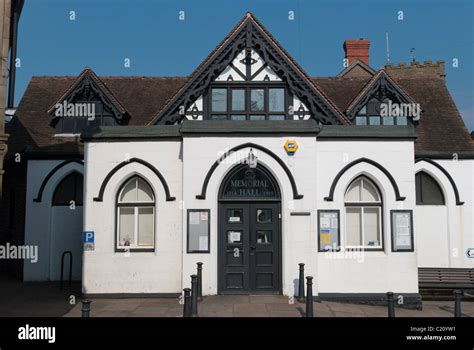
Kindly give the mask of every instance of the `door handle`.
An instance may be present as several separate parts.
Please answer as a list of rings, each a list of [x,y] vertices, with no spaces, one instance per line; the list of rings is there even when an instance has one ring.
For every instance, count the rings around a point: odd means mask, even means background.
[[[250,255],[253,255],[251,256],[256,255],[254,253],[256,249],[256,247],[254,246],[250,246]]]

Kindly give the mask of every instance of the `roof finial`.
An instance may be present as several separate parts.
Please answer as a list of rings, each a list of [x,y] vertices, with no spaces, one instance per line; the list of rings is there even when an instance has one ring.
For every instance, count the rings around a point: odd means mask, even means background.
[[[249,11],[246,12],[246,17],[249,18],[253,17],[253,14]]]

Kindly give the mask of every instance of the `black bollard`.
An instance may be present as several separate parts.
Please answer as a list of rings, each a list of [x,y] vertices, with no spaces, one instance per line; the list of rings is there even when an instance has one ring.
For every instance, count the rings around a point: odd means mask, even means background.
[[[455,290],[453,294],[454,294],[454,300],[455,304],[454,311],[454,317],[458,318],[461,317],[461,301],[462,291],[460,290]]]
[[[300,302],[304,302],[305,301],[304,282],[304,268],[305,264],[303,263],[299,263],[299,287],[297,300]]]
[[[307,283],[306,303],[306,317],[313,317],[313,301],[312,282],[313,278],[312,276],[308,276],[306,277]]]
[[[198,312],[197,299],[198,293],[197,288],[198,290],[197,275],[192,274],[194,275],[191,275],[191,317],[198,317]]]
[[[391,318],[395,317],[395,306],[394,293],[392,292],[388,292],[386,293],[387,297],[388,313],[388,317]]]
[[[183,289],[184,293],[184,300],[183,313],[183,317],[191,317],[191,289],[189,288],[185,288]]]
[[[202,299],[202,267],[203,263],[202,262],[198,262],[197,265],[197,270],[198,286],[197,297],[198,301],[201,301]]]
[[[89,300],[82,300],[82,310],[81,308],[82,314],[82,318],[89,318],[90,316],[90,307],[91,301]]]

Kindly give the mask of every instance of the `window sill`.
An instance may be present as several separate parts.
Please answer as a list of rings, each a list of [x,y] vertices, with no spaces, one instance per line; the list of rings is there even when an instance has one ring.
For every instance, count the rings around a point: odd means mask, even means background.
[[[151,252],[155,252],[155,248],[153,247],[149,247],[151,248],[127,248],[129,249],[123,248],[115,248],[115,252],[118,253],[125,253],[130,252],[128,253]]]

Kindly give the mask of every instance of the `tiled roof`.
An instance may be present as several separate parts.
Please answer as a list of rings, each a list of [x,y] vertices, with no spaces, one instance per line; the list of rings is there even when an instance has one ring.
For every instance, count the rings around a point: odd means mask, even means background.
[[[78,139],[54,137],[54,128],[50,125],[51,117],[48,113],[48,109],[69,87],[77,77],[33,77],[24,94],[12,122],[7,125],[7,132],[11,134],[9,142],[9,155],[26,149],[33,153],[82,153],[82,146]],[[421,105],[423,112],[421,118],[416,127],[418,138],[415,144],[415,152],[474,152],[474,142],[466,128],[443,79],[417,77],[416,79],[402,78],[394,79],[399,86]],[[100,77],[101,80],[130,114],[129,125],[146,125],[167,102],[185,83],[190,78],[184,77]],[[311,78],[340,111],[345,111],[351,102],[360,92],[368,82],[368,78]]]

